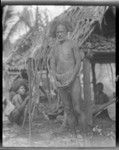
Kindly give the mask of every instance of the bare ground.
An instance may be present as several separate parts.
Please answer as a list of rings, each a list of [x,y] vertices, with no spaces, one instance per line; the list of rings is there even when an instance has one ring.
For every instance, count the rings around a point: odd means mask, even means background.
[[[24,128],[22,128],[16,125],[11,125],[4,122],[3,125],[3,147],[115,147],[115,122],[114,122],[109,119],[103,119],[95,118],[93,122],[93,128],[90,128],[84,135],[81,130],[82,129],[77,129],[77,137],[74,135],[69,131],[57,135],[53,133],[60,127],[61,123],[56,121],[47,120],[41,117],[42,118],[35,118],[32,123],[31,137],[29,137],[29,127],[27,122]]]

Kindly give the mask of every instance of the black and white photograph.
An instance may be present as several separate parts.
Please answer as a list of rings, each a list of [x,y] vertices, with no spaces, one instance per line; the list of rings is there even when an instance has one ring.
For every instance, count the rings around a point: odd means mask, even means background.
[[[116,43],[115,33],[116,11],[116,6],[82,5],[35,5],[2,5],[2,42],[3,46],[2,51],[2,130],[2,147],[53,147],[57,148],[62,147],[66,148],[85,147],[111,147],[109,148],[116,147],[116,67],[115,63]]]

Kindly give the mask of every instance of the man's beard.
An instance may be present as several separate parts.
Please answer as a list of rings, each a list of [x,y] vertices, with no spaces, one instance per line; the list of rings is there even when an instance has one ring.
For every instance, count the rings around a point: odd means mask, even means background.
[[[62,43],[66,41],[66,38],[57,38],[58,42]]]

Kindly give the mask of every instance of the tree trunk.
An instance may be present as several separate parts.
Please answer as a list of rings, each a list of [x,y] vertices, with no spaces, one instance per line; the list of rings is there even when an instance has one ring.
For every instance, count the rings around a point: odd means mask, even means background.
[[[85,109],[86,107],[86,112],[87,124],[91,125],[92,123],[92,117],[91,102],[91,94],[90,79],[90,63],[88,59],[86,58],[85,57],[83,64],[83,70],[84,78],[83,76],[84,90],[84,100],[86,101],[86,105]]]

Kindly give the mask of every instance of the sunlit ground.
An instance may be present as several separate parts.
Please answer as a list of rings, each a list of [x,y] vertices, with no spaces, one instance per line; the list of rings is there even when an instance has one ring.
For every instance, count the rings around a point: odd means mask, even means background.
[[[16,125],[14,125],[8,124],[7,120],[3,122],[3,147],[114,147],[115,145],[115,122],[108,119],[104,120],[100,119],[94,119],[93,124],[93,129],[89,129],[86,133],[86,135],[83,134],[80,128],[76,130],[77,136],[73,134],[68,130],[69,131],[59,134],[54,134],[58,129],[60,127],[61,123],[55,120],[55,121],[48,120],[44,118],[42,114],[38,117],[35,117],[32,123],[31,137],[30,135],[29,137],[29,128],[28,121],[27,121],[25,126],[22,128]]]

